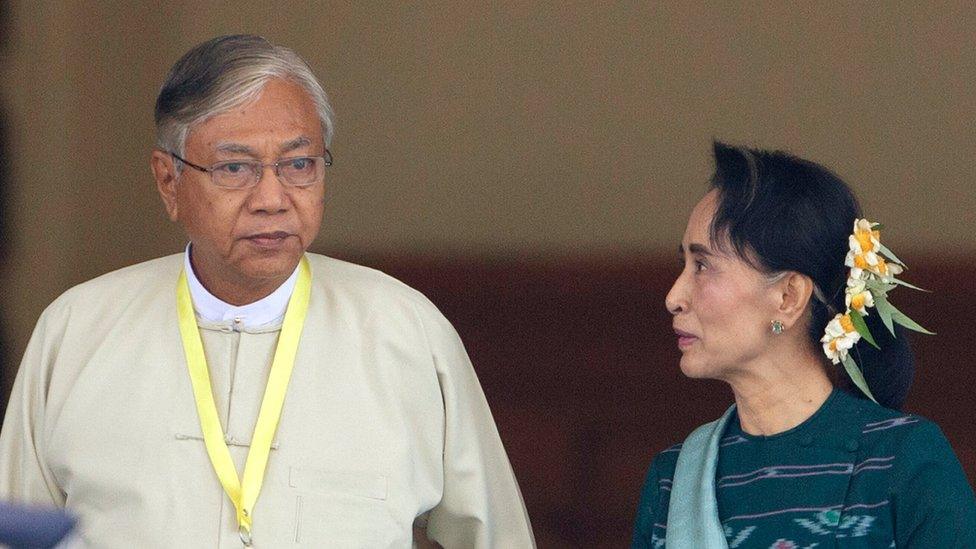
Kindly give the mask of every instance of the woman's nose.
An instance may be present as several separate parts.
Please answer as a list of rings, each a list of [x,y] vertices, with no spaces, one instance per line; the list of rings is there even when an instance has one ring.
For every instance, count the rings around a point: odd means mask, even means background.
[[[676,315],[687,309],[686,291],[684,282],[685,274],[684,269],[676,279],[666,296],[665,303],[666,308],[672,315]]]

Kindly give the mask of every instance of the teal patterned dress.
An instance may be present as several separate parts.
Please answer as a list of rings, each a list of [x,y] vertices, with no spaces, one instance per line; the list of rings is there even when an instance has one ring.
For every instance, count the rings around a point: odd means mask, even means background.
[[[976,548],[976,499],[964,473],[947,440],[935,424],[920,417],[890,410],[836,389],[818,411],[799,426],[774,436],[753,436],[742,431],[737,416],[732,415],[721,443],[716,478],[718,512],[730,548],[795,549],[836,547],[849,548]],[[632,548],[664,548],[667,532],[667,515],[673,476],[680,444],[661,452],[652,462],[641,494]]]

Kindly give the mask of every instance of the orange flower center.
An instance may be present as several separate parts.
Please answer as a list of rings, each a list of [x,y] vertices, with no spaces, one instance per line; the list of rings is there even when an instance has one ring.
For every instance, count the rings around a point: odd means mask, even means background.
[[[867,269],[868,265],[867,261],[862,254],[859,254],[854,256],[854,263],[856,267],[862,269]]]
[[[877,264],[878,269],[881,274],[886,274],[888,270],[888,269],[885,262],[883,258],[879,257],[878,258],[878,266]]]
[[[873,245],[871,239],[872,234],[869,232],[859,232],[855,235],[860,245],[862,252],[872,251]]]
[[[850,333],[856,331],[852,320],[849,315],[843,315],[840,319],[840,323],[845,332]]]
[[[829,346],[830,350],[834,352],[838,351],[837,350],[837,340],[835,339],[830,341]]]
[[[856,310],[860,310],[864,307],[865,299],[863,292],[852,297],[851,303],[851,307]]]

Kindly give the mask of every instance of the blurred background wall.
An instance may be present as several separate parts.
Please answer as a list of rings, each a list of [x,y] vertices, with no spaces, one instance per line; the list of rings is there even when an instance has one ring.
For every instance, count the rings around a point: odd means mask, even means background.
[[[0,95],[3,110],[5,219],[2,318],[7,351],[1,370],[5,396],[36,317],[55,296],[77,283],[125,265],[181,250],[184,237],[164,217],[148,170],[154,97],[169,67],[186,49],[217,34],[251,31],[303,54],[330,92],[338,119],[324,227],[314,250],[382,268],[426,292],[459,328],[481,377],[544,547],[624,545],[644,470],[652,455],[724,409],[732,397],[722,386],[682,380],[662,299],[677,270],[674,256],[689,210],[702,193],[711,168],[711,139],[792,151],[833,168],[855,187],[869,216],[886,223],[889,245],[914,268],[906,277],[936,290],[930,297],[899,296],[912,316],[941,334],[918,344],[920,374],[909,408],[941,422],[971,477],[976,479],[976,441],[972,432],[976,301],[969,288],[976,261],[976,205],[973,124],[976,113],[976,10],[969,2],[811,3],[542,3],[256,2],[35,2],[3,1]]]

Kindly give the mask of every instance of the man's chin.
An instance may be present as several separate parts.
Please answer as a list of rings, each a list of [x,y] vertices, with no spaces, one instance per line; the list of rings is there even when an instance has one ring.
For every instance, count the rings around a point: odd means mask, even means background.
[[[244,278],[251,280],[258,284],[280,284],[295,271],[302,254],[293,252],[254,257],[250,257],[239,263],[239,271]]]

